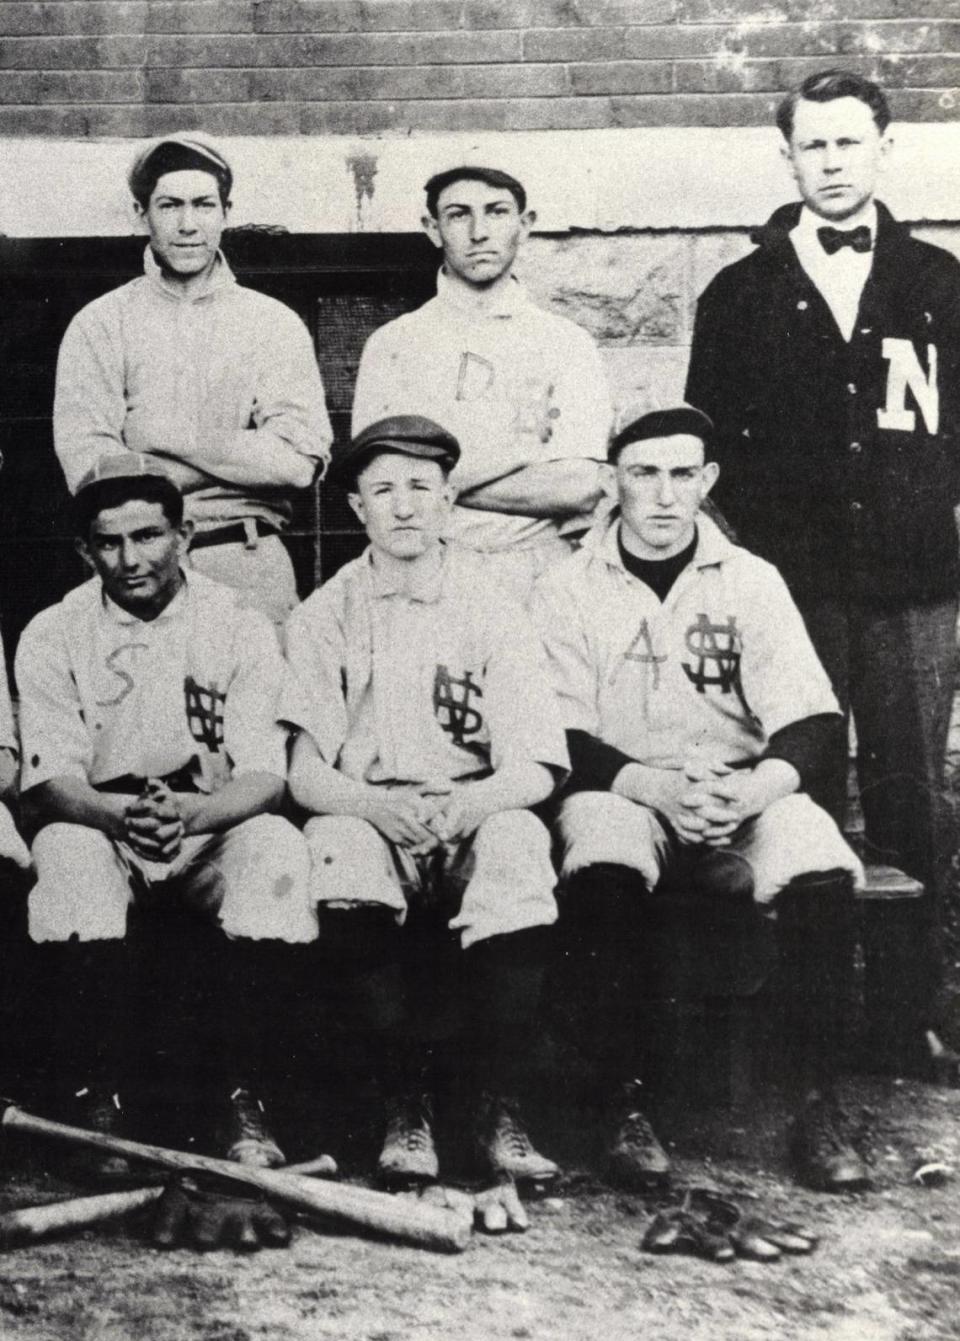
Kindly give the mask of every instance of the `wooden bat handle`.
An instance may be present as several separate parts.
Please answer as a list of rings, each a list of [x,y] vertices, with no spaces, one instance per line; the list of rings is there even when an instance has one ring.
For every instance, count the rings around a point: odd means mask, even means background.
[[[278,1202],[363,1229],[440,1251],[462,1252],[472,1235],[472,1226],[467,1219],[450,1210],[398,1198],[367,1188],[317,1181],[289,1171],[260,1169],[209,1156],[173,1150],[82,1129],[27,1113],[13,1104],[8,1104],[0,1117],[1,1126],[104,1151],[185,1174],[206,1173],[259,1190]]]
[[[0,1214],[0,1249],[23,1245],[47,1238],[72,1229],[89,1227],[105,1220],[122,1216],[158,1200],[164,1190],[161,1185],[66,1200]],[[286,1173],[329,1175],[334,1164],[329,1156],[323,1155],[315,1159],[286,1167]]]
[[[70,1229],[86,1227],[104,1220],[121,1216],[157,1200],[162,1195],[163,1187],[146,1187],[109,1194],[96,1195],[8,1212],[0,1216],[0,1249],[20,1246],[40,1240]]]

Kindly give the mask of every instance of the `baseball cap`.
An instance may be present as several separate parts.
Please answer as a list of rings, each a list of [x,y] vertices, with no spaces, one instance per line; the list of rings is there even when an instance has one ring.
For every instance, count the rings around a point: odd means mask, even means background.
[[[411,456],[435,460],[449,470],[455,465],[460,455],[460,447],[454,436],[430,419],[416,415],[398,415],[379,420],[366,427],[349,443],[333,453],[327,479],[344,487],[352,486],[360,469],[373,456],[381,452],[389,451]]]
[[[608,462],[615,463],[624,448],[636,442],[679,435],[690,435],[703,440],[705,450],[709,450],[715,426],[705,413],[688,404],[672,407],[648,412],[629,423],[614,436],[608,447]]]
[[[84,474],[77,487],[77,495],[92,486],[108,480],[121,479],[136,479],[145,476],[154,476],[165,480],[176,488],[175,483],[160,462],[153,457],[136,451],[127,451],[108,455],[96,462],[93,467]]]
[[[228,197],[232,186],[233,173],[229,163],[212,142],[200,132],[166,136],[147,145],[135,157],[128,174],[128,183],[132,194],[139,200],[150,195],[159,177],[166,173],[186,169],[199,169],[211,172],[221,184],[224,197]]]

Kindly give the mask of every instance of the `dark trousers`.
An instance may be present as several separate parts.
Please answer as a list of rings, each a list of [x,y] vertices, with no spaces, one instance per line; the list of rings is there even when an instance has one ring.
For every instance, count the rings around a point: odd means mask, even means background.
[[[953,842],[949,814],[945,803],[943,771],[956,671],[956,598],[919,605],[897,606],[829,600],[799,602],[810,635],[846,716],[852,713],[857,735],[857,767],[869,859],[898,867],[924,883],[927,891],[927,933],[931,991],[936,987],[940,970],[939,928]],[[846,806],[846,758],[837,758],[825,804],[842,825]]]

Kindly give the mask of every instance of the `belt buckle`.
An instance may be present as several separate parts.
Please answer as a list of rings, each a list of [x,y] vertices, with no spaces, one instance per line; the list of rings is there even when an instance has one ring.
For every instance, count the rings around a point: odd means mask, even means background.
[[[248,550],[255,550],[258,548],[259,538],[257,524],[255,518],[243,518],[242,523],[244,531],[244,548]]]

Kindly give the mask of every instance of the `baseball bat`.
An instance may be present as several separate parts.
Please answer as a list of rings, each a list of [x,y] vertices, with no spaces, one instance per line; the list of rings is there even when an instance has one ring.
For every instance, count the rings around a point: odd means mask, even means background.
[[[89,1227],[108,1219],[118,1218],[159,1199],[164,1190],[162,1186],[152,1186],[60,1201],[0,1214],[0,1250],[39,1241],[69,1230]],[[286,1167],[285,1172],[305,1175],[328,1176],[336,1169],[329,1155],[323,1155],[316,1159]]]
[[[32,1115],[10,1101],[1,1101],[0,1126],[124,1156],[130,1159],[185,1174],[205,1173],[256,1189],[277,1202],[345,1224],[440,1251],[461,1252],[471,1237],[472,1224],[451,1210],[397,1198],[371,1189],[318,1181],[283,1170],[257,1168],[214,1157],[184,1152],[98,1133]]]

